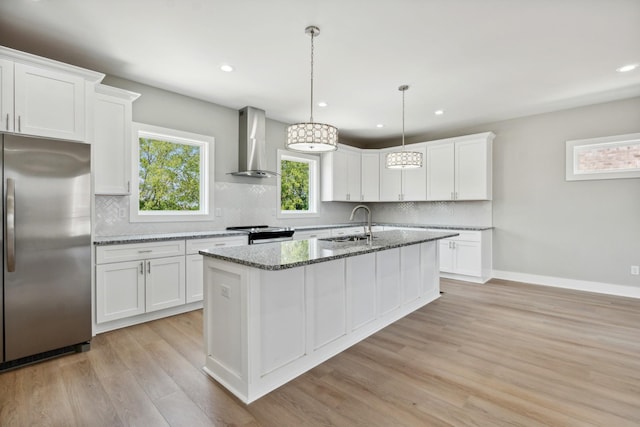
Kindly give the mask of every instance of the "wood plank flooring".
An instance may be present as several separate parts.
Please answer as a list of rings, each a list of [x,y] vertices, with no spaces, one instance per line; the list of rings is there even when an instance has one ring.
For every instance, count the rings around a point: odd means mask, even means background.
[[[0,374],[0,426],[260,426],[267,427],[302,426],[640,426],[640,300],[494,280],[484,285],[442,280],[443,297],[390,326],[252,404],[246,406],[203,373],[202,312],[197,311],[95,336],[90,352],[71,355]]]

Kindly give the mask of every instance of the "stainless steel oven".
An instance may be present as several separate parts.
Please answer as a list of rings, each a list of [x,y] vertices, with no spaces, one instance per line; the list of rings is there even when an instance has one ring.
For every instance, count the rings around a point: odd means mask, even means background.
[[[260,244],[278,242],[292,240],[295,229],[288,227],[270,227],[266,225],[260,225],[258,226],[247,226],[227,227],[227,230],[244,231],[248,233],[248,238],[249,244]]]

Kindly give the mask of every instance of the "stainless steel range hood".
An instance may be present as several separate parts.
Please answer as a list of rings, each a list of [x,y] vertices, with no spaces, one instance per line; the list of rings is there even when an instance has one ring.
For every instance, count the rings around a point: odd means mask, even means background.
[[[266,158],[266,122],[265,111],[257,108],[247,106],[239,111],[239,163],[238,172],[231,173],[231,175],[264,178],[274,177],[278,173],[266,170],[267,165]]]

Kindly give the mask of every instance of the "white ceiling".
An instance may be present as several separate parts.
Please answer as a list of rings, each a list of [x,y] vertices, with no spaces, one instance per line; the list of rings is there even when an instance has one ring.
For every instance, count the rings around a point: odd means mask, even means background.
[[[482,123],[640,95],[640,69],[627,73],[617,73],[616,68],[629,63],[640,63],[640,0],[204,0],[1,0],[0,5],[0,44],[180,93],[236,109],[249,105],[265,109],[269,118],[289,123],[309,120],[309,81],[310,39],[303,31],[307,25],[317,25],[322,32],[315,40],[315,100],[328,102],[328,108],[315,107],[314,120],[336,125],[344,138],[354,141],[397,138],[401,132],[401,84],[411,85],[406,94],[406,135],[435,133]],[[224,62],[236,67],[233,73],[223,73],[219,68]],[[436,109],[444,109],[445,115],[434,116]]]

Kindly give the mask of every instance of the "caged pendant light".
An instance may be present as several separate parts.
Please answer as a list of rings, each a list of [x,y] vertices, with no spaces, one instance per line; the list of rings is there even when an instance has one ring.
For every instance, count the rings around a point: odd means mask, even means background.
[[[315,26],[308,26],[305,31],[311,38],[311,100],[310,104],[311,108],[311,113],[309,122],[298,123],[288,126],[287,133],[286,148],[293,151],[311,153],[335,151],[337,149],[338,137],[338,131],[336,127],[322,123],[315,123],[313,120],[313,92],[314,38],[318,36],[320,32],[319,28]]]
[[[409,89],[409,85],[402,85],[398,88],[402,93],[402,147],[401,151],[388,153],[386,156],[386,168],[393,169],[403,169],[418,168],[422,167],[423,161],[422,153],[411,151],[405,151],[405,91]]]

